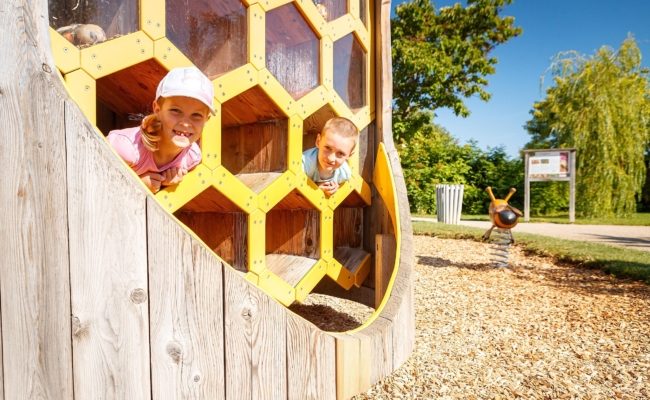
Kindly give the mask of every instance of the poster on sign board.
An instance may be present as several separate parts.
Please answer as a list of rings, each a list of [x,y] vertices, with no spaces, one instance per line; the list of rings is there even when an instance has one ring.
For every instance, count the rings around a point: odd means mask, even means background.
[[[552,180],[561,179],[569,177],[569,152],[559,152],[536,152],[531,154],[528,158],[528,176],[533,179],[540,180]]]

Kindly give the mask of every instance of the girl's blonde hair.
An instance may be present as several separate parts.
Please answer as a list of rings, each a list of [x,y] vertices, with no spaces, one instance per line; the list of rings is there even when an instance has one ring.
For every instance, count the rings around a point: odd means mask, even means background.
[[[161,139],[159,135],[162,128],[162,124],[157,115],[153,113],[148,115],[143,119],[141,124],[142,136],[142,141],[144,145],[149,151],[154,152],[159,149],[158,143]],[[159,97],[156,101],[161,109],[164,101],[164,97]]]

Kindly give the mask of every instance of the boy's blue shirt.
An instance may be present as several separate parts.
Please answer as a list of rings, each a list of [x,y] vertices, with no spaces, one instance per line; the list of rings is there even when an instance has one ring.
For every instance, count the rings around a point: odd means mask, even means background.
[[[351,179],[352,173],[347,161],[341,164],[341,166],[335,170],[333,176],[327,179],[321,179],[318,170],[318,163],[317,159],[318,155],[318,147],[314,147],[303,152],[302,158],[303,168],[307,176],[316,183],[320,183],[334,180],[339,184],[340,184]]]

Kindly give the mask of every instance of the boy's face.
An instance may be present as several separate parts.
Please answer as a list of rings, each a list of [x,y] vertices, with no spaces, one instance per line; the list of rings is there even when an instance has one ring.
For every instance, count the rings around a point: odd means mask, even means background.
[[[319,171],[330,174],[341,166],[352,154],[356,145],[356,141],[354,137],[344,137],[335,132],[329,131],[323,131],[321,134],[317,135],[316,142],[316,146],[318,149],[318,157]]]

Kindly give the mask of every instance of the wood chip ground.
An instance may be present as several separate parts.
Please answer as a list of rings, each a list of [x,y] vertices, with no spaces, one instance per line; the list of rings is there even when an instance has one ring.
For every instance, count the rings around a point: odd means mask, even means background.
[[[650,399],[650,286],[637,282],[617,280],[598,271],[559,264],[548,258],[526,255],[516,245],[510,249],[510,267],[494,268],[491,245],[472,241],[415,236],[416,259],[415,276],[416,344],[413,355],[393,374],[354,399]],[[322,330],[346,330],[355,327],[369,315],[370,309],[348,301],[341,301],[321,295],[311,295],[307,305],[293,306],[299,313],[319,315]]]

